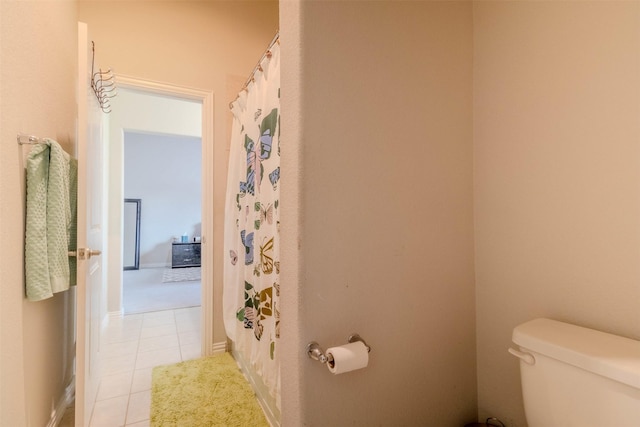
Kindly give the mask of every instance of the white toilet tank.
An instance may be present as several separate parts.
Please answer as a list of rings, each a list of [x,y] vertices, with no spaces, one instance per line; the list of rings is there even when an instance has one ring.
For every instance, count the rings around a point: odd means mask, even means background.
[[[548,319],[541,318],[524,323],[514,329],[512,339],[519,346],[519,350],[509,349],[509,352],[520,358],[520,369],[526,418],[529,427],[640,427],[640,342],[630,339]]]

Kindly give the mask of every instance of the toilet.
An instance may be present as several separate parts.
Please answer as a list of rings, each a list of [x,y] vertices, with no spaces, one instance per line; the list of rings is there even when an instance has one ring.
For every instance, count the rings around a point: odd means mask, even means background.
[[[520,359],[520,371],[525,411],[528,427],[640,427],[640,342],[630,339],[549,319],[539,318],[520,325],[513,330],[512,339],[519,349],[510,348],[509,352]]]

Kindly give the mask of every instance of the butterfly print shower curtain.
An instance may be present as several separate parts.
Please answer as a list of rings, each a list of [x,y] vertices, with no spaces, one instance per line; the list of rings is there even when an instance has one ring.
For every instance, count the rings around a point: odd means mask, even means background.
[[[232,104],[233,120],[225,211],[223,310],[224,322],[227,335],[234,343],[234,349],[263,381],[279,408],[280,393],[278,348],[279,344],[279,274],[280,270],[279,205],[280,153],[279,137],[280,131],[280,87],[279,46],[275,43],[261,65],[262,71],[256,72],[253,80]]]

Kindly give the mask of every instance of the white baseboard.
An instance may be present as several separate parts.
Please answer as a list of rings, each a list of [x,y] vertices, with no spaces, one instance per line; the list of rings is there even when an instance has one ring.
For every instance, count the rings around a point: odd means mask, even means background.
[[[218,354],[226,352],[226,341],[222,341],[224,342],[213,343],[212,348],[212,354]]]
[[[141,269],[148,268],[167,268],[171,267],[171,264],[167,263],[146,263],[144,264],[140,264],[139,268]]]
[[[251,386],[267,420],[272,427],[280,427],[280,411],[277,407],[275,399],[270,395],[264,383],[257,373],[253,370],[239,352],[232,348],[231,352],[239,367]]]
[[[120,318],[124,315],[123,314],[122,310],[118,311],[112,311],[107,313],[107,318],[109,319]]]
[[[50,420],[45,427],[57,427],[61,422],[65,413],[67,408],[70,406],[74,399],[75,393],[75,377],[65,389],[62,396],[59,399],[56,405],[51,414]]]

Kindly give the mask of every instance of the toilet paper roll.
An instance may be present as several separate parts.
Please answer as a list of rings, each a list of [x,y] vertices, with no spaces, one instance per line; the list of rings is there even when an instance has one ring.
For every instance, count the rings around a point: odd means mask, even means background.
[[[334,374],[340,374],[367,367],[369,354],[366,346],[361,341],[357,341],[342,346],[332,347],[327,350],[326,354],[329,359],[327,366],[330,372]]]

